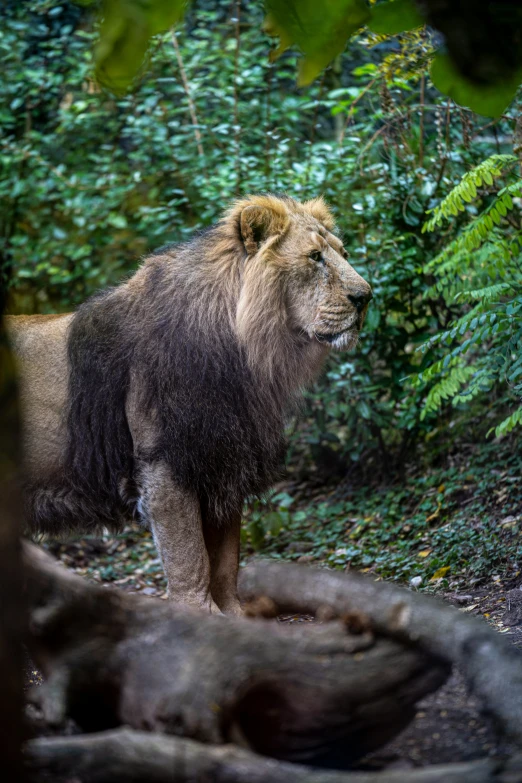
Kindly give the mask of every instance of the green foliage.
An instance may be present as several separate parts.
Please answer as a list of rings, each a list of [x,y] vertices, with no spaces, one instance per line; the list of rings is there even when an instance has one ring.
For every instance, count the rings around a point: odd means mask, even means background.
[[[247,543],[256,550],[261,549],[268,540],[277,538],[283,529],[290,527],[291,519],[290,508],[294,502],[292,497],[285,492],[274,492],[261,499],[253,499],[249,504],[249,510],[242,529],[242,542]]]
[[[425,271],[434,275],[436,281],[426,296],[439,295],[450,306],[456,303],[461,309],[457,317],[424,344],[423,351],[437,346],[448,346],[449,350],[442,359],[433,363],[417,376],[417,383],[435,382],[425,400],[423,415],[436,411],[450,398],[454,405],[464,405],[482,392],[491,395],[493,388],[499,385],[507,390],[508,399],[519,407],[495,427],[496,436],[506,434],[522,421],[522,275],[520,269],[522,238],[520,219],[510,220],[510,213],[520,209],[518,200],[522,195],[522,179],[512,166],[518,161],[514,155],[493,155],[469,171],[437,207],[431,210],[433,216],[423,228],[431,231],[462,213],[468,214],[468,222],[451,242],[426,266]],[[499,188],[496,180],[504,176],[508,184]],[[494,196],[490,191],[494,186],[499,189]]]
[[[138,73],[152,37],[168,30],[182,18],[187,0],[111,0],[103,0],[101,10],[100,36],[95,52],[96,74],[100,83],[119,93],[123,92]]]
[[[498,117],[513,99],[522,78],[522,61],[519,50],[522,16],[515,3],[503,3],[501,9],[492,4],[478,14],[472,5],[462,8],[440,14],[438,7],[430,2],[419,5],[412,0],[386,0],[368,3],[364,0],[324,0],[320,5],[313,0],[264,0],[268,12],[265,22],[266,29],[280,40],[278,48],[271,53],[274,57],[295,44],[303,55],[298,64],[300,86],[308,84],[343,51],[348,41],[368,22],[371,30],[381,35],[394,35],[427,23],[446,34],[448,51],[436,53],[431,72],[433,82],[441,91],[459,103],[485,115]],[[100,4],[100,35],[96,50],[97,75],[101,83],[120,93],[130,84],[139,71],[149,43],[156,34],[164,32],[181,19],[187,0],[103,0]],[[478,63],[481,59],[486,63],[486,74]],[[481,52],[482,58],[475,57],[477,50]],[[79,0],[88,4],[94,0]],[[235,5],[239,14],[240,2]]]
[[[370,18],[371,13],[364,0],[324,0],[319,4],[314,0],[266,0],[265,4],[268,12],[265,27],[270,34],[279,37],[280,43],[275,55],[279,54],[291,45],[296,45],[305,56],[299,60],[299,85],[306,85],[313,81],[317,76],[345,47],[347,39],[357,31]]]
[[[482,162],[464,175],[462,179],[443,200],[440,204],[427,212],[433,214],[432,218],[425,223],[422,231],[432,231],[441,225],[444,220],[457,216],[459,211],[464,212],[467,204],[472,202],[477,196],[477,188],[484,186],[493,186],[495,178],[500,177],[503,173],[503,168],[517,162],[517,158],[513,155],[493,155]],[[507,191],[501,201],[505,207],[511,209],[513,205],[509,193]],[[489,221],[485,223],[487,231]],[[488,227],[493,229],[493,224]]]
[[[95,290],[115,282],[134,268],[140,256],[169,241],[181,241],[218,218],[223,208],[240,192],[302,188],[313,165],[307,140],[314,117],[317,86],[306,96],[293,88],[294,59],[285,57],[272,67],[264,58],[268,39],[260,30],[263,14],[261,6],[254,7],[241,26],[240,71],[236,76],[235,23],[228,18],[229,3],[223,0],[211,12],[202,7],[190,21],[190,34],[179,34],[177,40],[198,124],[193,124],[187,94],[170,33],[163,36],[151,55],[148,75],[142,79],[133,94],[116,99],[96,86],[92,79],[94,34],[89,11],[71,4],[34,0],[27,4],[13,4],[0,33],[4,67],[1,76],[0,115],[2,119],[0,203],[1,246],[4,268],[13,268],[13,308],[46,311],[70,308]],[[324,165],[325,148],[321,149],[318,166]],[[241,90],[237,116],[233,110]]]
[[[425,24],[425,20],[420,14],[417,6],[413,0],[392,0],[391,2],[381,3],[375,6],[372,10],[372,18],[368,26],[372,32],[382,35],[393,35],[416,28]]]
[[[403,380],[443,360],[448,349],[438,337],[461,307],[467,317],[476,303],[472,296],[502,296],[490,287],[511,282],[474,272],[473,284],[465,288],[451,270],[437,276],[424,262],[448,249],[447,237],[422,232],[424,213],[478,160],[495,151],[490,129],[482,130],[456,107],[449,105],[430,87],[426,72],[433,45],[421,29],[397,37],[392,52],[387,39],[365,34],[312,87],[301,91],[294,85],[295,57],[287,52],[271,65],[265,56],[270,41],[261,30],[264,8],[260,2],[241,7],[240,35],[228,0],[209,5],[202,0],[189,8],[186,31],[157,36],[147,69],[131,94],[116,98],[93,82],[95,32],[90,10],[56,0],[32,0],[25,4],[12,3],[4,14],[0,37],[4,68],[1,75],[0,110],[3,132],[0,142],[0,251],[3,271],[12,271],[11,309],[16,312],[54,312],[72,308],[94,291],[120,281],[135,269],[140,257],[168,241],[183,241],[218,218],[224,206],[241,193],[282,190],[299,199],[323,194],[332,205],[353,266],[371,282],[375,294],[357,351],[331,356],[325,375],[308,395],[304,415],[292,424],[290,462],[330,477],[356,470],[368,474],[400,471],[438,424],[433,412],[422,418],[426,397],[437,378],[415,385]],[[482,410],[477,396],[477,408],[459,404],[454,435]],[[486,269],[502,263],[502,248],[489,248]],[[497,124],[499,138],[509,138],[510,120]],[[423,356],[414,349],[434,337]],[[468,214],[457,208],[457,224]],[[443,296],[437,284],[454,293]],[[509,151],[504,142],[498,154]]]
[[[431,64],[430,75],[433,83],[442,93],[447,95],[460,105],[469,107],[475,112],[492,117],[499,117],[513,100],[522,81],[522,67],[518,67],[514,72],[504,79],[498,80],[491,84],[475,83],[461,74],[447,53],[439,51]]]

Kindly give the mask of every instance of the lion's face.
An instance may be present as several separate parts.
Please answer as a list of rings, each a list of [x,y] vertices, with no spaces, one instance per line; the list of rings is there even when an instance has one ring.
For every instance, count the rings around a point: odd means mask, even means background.
[[[297,338],[291,342],[295,349],[296,343],[340,349],[355,347],[372,293],[370,286],[349,264],[341,240],[333,233],[334,221],[322,198],[302,203],[289,198],[268,195],[250,197],[236,204],[229,215],[230,223],[238,228],[247,255],[241,266],[241,286],[236,315],[236,329],[253,365],[279,366],[275,360],[278,341],[288,345],[288,332]],[[322,351],[311,351],[311,357],[322,355]]]
[[[317,220],[299,216],[294,231],[290,230],[278,250],[280,262],[284,260],[287,268],[286,302],[291,328],[332,348],[340,350],[355,347],[372,294],[370,286],[353,268],[347,261],[347,255],[340,240]]]

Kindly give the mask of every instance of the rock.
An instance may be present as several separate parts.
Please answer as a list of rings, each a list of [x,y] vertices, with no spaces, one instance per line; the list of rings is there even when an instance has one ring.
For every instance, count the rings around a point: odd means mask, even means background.
[[[506,593],[506,604],[507,610],[502,618],[503,625],[509,627],[522,624],[522,589],[518,588],[510,591]]]
[[[309,541],[297,540],[289,543],[286,548],[287,552],[292,553],[305,553],[311,551],[314,547],[314,543]]]
[[[458,603],[461,604],[467,603],[472,600],[472,596],[471,595],[463,594],[457,594],[453,596],[453,600]]]

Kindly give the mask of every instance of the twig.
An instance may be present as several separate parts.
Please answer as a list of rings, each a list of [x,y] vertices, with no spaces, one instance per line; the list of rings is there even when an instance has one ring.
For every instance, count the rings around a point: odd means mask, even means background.
[[[194,132],[198,153],[201,159],[205,157],[202,142],[202,137],[199,128],[199,123],[195,105],[191,95],[190,89],[181,53],[175,31],[171,30],[171,37],[176,56],[182,82],[186,95],[192,123],[194,128]]]
[[[387,124],[382,126],[375,132],[367,143],[361,151],[359,158],[359,164],[361,175],[364,173],[362,167],[364,156],[373,144],[382,133],[387,130],[388,126]]]
[[[325,81],[326,70],[323,74],[320,84],[318,96],[315,102],[314,112],[309,143],[307,165],[304,186],[304,191],[306,192],[308,185],[311,165],[312,153],[312,148],[315,141],[315,134],[317,123],[319,107],[322,98]]]
[[[424,138],[423,140],[424,132],[424,113],[425,109],[424,105],[425,95],[425,75],[423,72],[421,76],[420,87],[420,111],[419,134],[419,166],[422,166],[423,162],[424,149],[423,146]]]
[[[236,195],[240,194],[241,174],[240,141],[239,109],[238,94],[239,60],[240,56],[240,19],[241,5],[240,0],[236,0],[235,5],[235,33],[236,43],[234,63],[234,135],[236,155]]]
[[[378,77],[376,77],[370,81],[356,98],[352,102],[349,107],[344,125],[339,138],[338,146],[342,148],[344,139],[349,122],[353,115],[352,113],[352,109],[371,88],[376,82]]]

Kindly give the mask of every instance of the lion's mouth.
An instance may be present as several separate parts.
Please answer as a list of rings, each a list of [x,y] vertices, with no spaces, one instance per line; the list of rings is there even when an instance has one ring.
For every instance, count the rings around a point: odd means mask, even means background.
[[[315,332],[315,336],[318,341],[322,343],[330,344],[331,345],[338,339],[345,335],[347,331],[352,331],[350,330],[334,333],[327,333],[329,334]]]
[[[315,332],[314,335],[318,342],[339,349],[347,349],[355,346],[357,342],[359,334],[359,330],[355,324],[350,327],[340,332],[330,333],[323,333]]]

